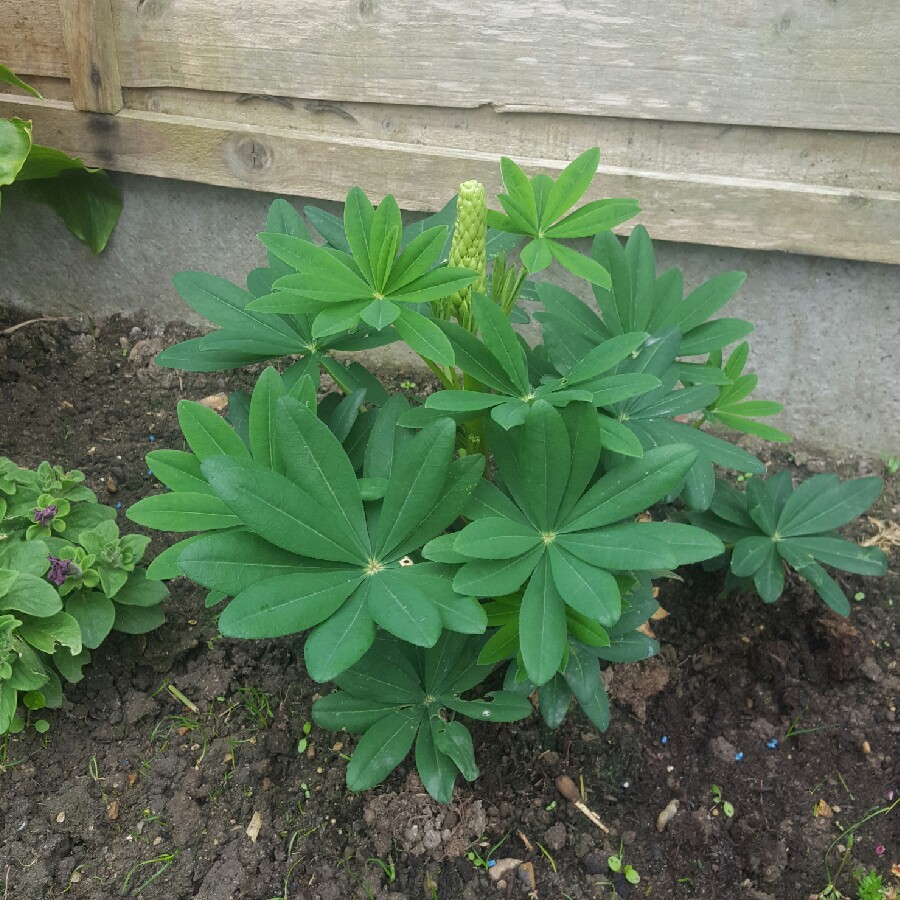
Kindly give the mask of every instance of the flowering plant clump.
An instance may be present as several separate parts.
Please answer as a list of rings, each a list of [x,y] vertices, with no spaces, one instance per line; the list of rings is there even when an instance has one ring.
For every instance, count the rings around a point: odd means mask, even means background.
[[[218,623],[222,635],[245,638],[303,635],[303,659],[312,678],[339,687],[312,707],[319,725],[363,733],[346,774],[351,789],[370,788],[401,763],[412,748],[425,788],[439,800],[449,800],[456,776],[477,777],[471,737],[460,716],[504,723],[530,714],[533,697],[546,723],[556,728],[574,703],[602,731],[610,720],[601,672],[605,666],[646,659],[659,648],[640,628],[658,611],[652,582],[684,564],[729,565],[739,584],[773,602],[781,592],[785,562],[814,585],[833,609],[848,611],[822,564],[868,575],[885,572],[885,556],[830,533],[873,503],[881,487],[875,478],[840,485],[833,476],[792,490],[789,476],[760,481],[767,469],[756,457],[708,429],[710,424],[779,441],[789,436],[760,420],[782,410],[775,402],[748,399],[757,379],[745,372],[750,322],[713,317],[739,288],[744,275],[724,272],[686,295],[677,269],[658,275],[650,236],[638,225],[624,244],[609,230],[640,212],[632,200],[595,200],[578,207],[597,170],[599,152],[579,155],[555,180],[503,160],[503,213],[487,210],[484,188],[472,181],[437,215],[404,227],[394,197],[375,207],[358,188],[348,194],[343,220],[310,206],[306,215],[326,243],[314,241],[302,217],[285,201],[274,202],[261,238],[269,264],[250,273],[246,289],[203,273],[182,273],[174,280],[185,301],[220,328],[160,354],[160,365],[209,372],[290,356],[289,365],[264,370],[251,394],[231,393],[227,421],[197,402],[181,401],[177,412],[188,450],[153,450],[147,463],[168,491],[140,500],[127,515],[142,525],[186,535],[151,563],[149,578],[188,577],[208,590],[207,606],[223,604]],[[363,366],[332,354],[399,341],[419,354],[441,384],[439,390],[417,401],[389,391]],[[529,280],[555,262],[588,284],[596,308],[549,280]],[[504,666],[503,688],[484,699],[465,699],[498,666]],[[537,300],[535,347],[512,327],[531,320],[520,303]],[[746,495],[716,477],[716,467],[750,475]],[[574,238],[593,238],[589,256],[569,244]],[[339,390],[319,396],[323,371]],[[518,247],[522,269],[506,259]]]
[[[159,582],[146,580],[145,571],[137,567],[150,540],[144,536],[119,534],[113,509],[100,505],[84,483],[84,475],[77,471],[66,472],[43,461],[35,472],[21,467],[0,456],[0,734],[22,730],[33,712],[61,706],[64,680],[73,684],[81,679],[83,667],[90,662],[90,651],[97,648],[112,630],[137,634],[152,630],[165,620],[160,605],[169,592]],[[50,726],[44,718],[32,723],[41,732]]]

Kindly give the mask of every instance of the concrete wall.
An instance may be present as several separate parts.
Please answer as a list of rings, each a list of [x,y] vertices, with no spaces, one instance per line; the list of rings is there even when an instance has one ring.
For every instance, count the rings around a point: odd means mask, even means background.
[[[656,245],[660,268],[682,267],[688,289],[719,272],[736,268],[748,273],[747,282],[725,312],[755,322],[757,330],[751,339],[751,368],[760,375],[759,397],[784,402],[789,412],[773,422],[801,439],[830,448],[856,449],[876,454],[900,450],[900,267],[815,257],[661,242]],[[185,268],[209,271],[241,283],[247,272],[265,258],[255,236],[262,227],[271,198],[268,194],[146,177],[116,175],[126,199],[123,215],[106,251],[97,258],[71,237],[48,209],[34,205],[14,190],[4,190],[0,224],[0,303],[46,313],[64,314],[75,311],[95,315],[144,310],[157,319],[193,319],[171,285],[172,274]],[[388,358],[397,359],[396,352],[386,347]]]

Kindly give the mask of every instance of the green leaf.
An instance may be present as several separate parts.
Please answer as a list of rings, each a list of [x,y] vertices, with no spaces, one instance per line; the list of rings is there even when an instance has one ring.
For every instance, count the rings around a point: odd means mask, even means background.
[[[776,549],[775,544],[770,542],[767,554],[763,562],[753,575],[754,586],[764,602],[771,603],[776,601],[782,593],[784,585],[784,568],[782,560]]]
[[[82,168],[78,160],[79,168],[64,171],[54,177],[27,181],[27,189],[33,198],[50,206],[63,221],[74,236],[83,242],[97,255],[104,249],[117,222],[122,208],[122,196],[104,171]],[[32,155],[36,150],[45,148],[32,147]]]
[[[54,586],[45,580],[35,575],[20,572],[0,600],[0,611],[13,610],[37,617],[46,617],[54,615],[62,609],[62,603]]]
[[[334,215],[311,205],[307,205],[303,208],[305,214],[314,227],[330,246],[348,253],[352,253],[341,219]]]
[[[339,690],[314,702],[311,710],[313,719],[320,727],[335,731],[345,730],[354,733],[363,733],[376,723],[397,709],[397,704],[353,696]]]
[[[431,796],[440,803],[449,803],[452,798],[453,789],[458,770],[454,762],[447,756],[436,749],[430,722],[419,729],[415,747],[416,766],[423,785]]]
[[[544,238],[536,238],[525,245],[520,254],[520,259],[530,275],[544,270],[551,264],[553,257],[551,250],[551,241]]]
[[[252,353],[242,352],[239,347],[229,351],[213,351],[205,350],[206,336],[185,341],[167,348],[156,356],[155,362],[158,366],[192,372],[212,372],[244,367],[282,354],[275,348],[271,348],[271,354],[260,355]]]
[[[272,470],[284,474],[285,468],[275,439],[277,402],[286,392],[281,377],[273,367],[267,367],[259,377],[253,391],[249,411],[249,436],[251,453],[254,461]]]
[[[370,577],[368,609],[373,620],[384,629],[402,639],[417,646],[433,647],[441,633],[442,624],[440,614],[428,596],[414,579],[404,578],[402,569],[382,571]]]
[[[472,298],[472,310],[485,347],[493,354],[519,392],[524,393],[528,391],[528,368],[525,362],[525,356],[515,332],[500,307],[482,294],[474,294]]]
[[[812,558],[809,554],[800,550],[789,541],[781,541],[775,545],[779,554],[801,577],[808,581],[823,600],[833,611],[842,616],[849,616],[851,609],[849,601],[839,586]]]
[[[336,250],[329,250],[307,241],[286,235],[262,233],[258,236],[265,248],[300,273],[279,278],[274,284],[276,290],[293,290],[305,296],[325,302],[345,302],[373,297],[372,287],[354,271],[351,257]]]
[[[816,475],[797,488],[787,501],[778,522],[778,533],[783,537],[805,536],[832,530],[845,524],[865,512],[877,499],[883,488],[883,481],[877,477],[860,478],[841,484],[835,476],[825,475]]]
[[[137,569],[128,575],[125,584],[115,593],[115,603],[125,605],[147,607],[158,605],[168,597],[168,589],[158,581],[148,580],[144,569]]]
[[[518,721],[532,715],[533,709],[527,698],[508,691],[489,692],[487,700],[475,700],[469,701],[448,698],[443,701],[447,707],[460,714],[479,721],[506,722]]]
[[[679,349],[679,356],[691,356],[700,355],[718,350],[741,339],[754,330],[754,326],[750,323],[743,320],[731,318],[722,318],[699,325],[693,328],[684,338]]]
[[[569,660],[563,674],[566,682],[585,714],[600,731],[606,731],[609,725],[609,700],[603,683],[600,676],[600,669],[596,656],[575,645],[569,644]]]
[[[249,293],[225,279],[201,272],[178,272],[173,279],[174,286],[183,299],[199,314],[241,340],[252,337],[280,352],[296,352],[302,344],[298,336],[283,320],[276,316],[250,312],[246,308],[253,298]],[[200,343],[201,349],[209,346],[208,335]],[[241,344],[234,346],[235,351],[241,352]]]
[[[754,536],[741,539],[735,544],[730,564],[732,572],[739,577],[745,577],[753,575],[763,564],[768,556],[773,542],[769,536]]]
[[[162,449],[149,452],[146,457],[147,464],[159,481],[174,491],[198,493],[211,493],[211,490],[202,475],[200,469],[200,460],[193,454],[175,450]]]
[[[216,496],[205,493],[179,492],[172,492],[143,498],[127,509],[126,516],[132,521],[144,526],[164,531],[187,532],[213,530],[241,525],[241,521],[228,505]]]
[[[567,270],[593,284],[606,288],[611,286],[610,273],[601,265],[593,259],[556,241],[548,241],[547,245],[553,257]]]
[[[390,295],[392,299],[406,303],[421,303],[430,302],[441,299],[470,284],[476,279],[477,275],[469,269],[445,266],[429,271],[406,284],[402,288],[394,290]]]
[[[17,629],[18,636],[40,651],[53,655],[59,647],[65,647],[70,655],[76,655],[82,651],[82,636],[78,621],[64,611],[59,611],[51,616],[35,618],[27,617]]]
[[[6,83],[17,87],[25,91],[38,99],[43,99],[42,95],[33,87],[22,80],[10,69],[4,65],[0,65],[0,83]]]
[[[472,781],[480,775],[474,756],[474,749],[471,735],[466,727],[460,721],[453,721],[445,722],[436,716],[431,718],[430,722],[433,734],[435,748],[450,758],[467,781]]]
[[[380,331],[394,322],[400,314],[401,310],[397,305],[386,299],[375,299],[359,313],[362,321]]]
[[[567,429],[560,414],[544,400],[536,400],[522,430],[519,442],[519,462],[524,483],[524,492],[536,526],[544,531],[549,531],[556,522],[560,504],[565,492],[570,472],[571,452]]]
[[[113,629],[126,634],[143,634],[154,630],[165,622],[165,615],[159,605],[149,607],[127,606],[115,604],[115,618]],[[54,661],[59,665],[55,657]]]
[[[442,390],[429,395],[426,401],[426,408],[461,413],[483,411],[507,402],[507,398],[482,392],[465,390]]]
[[[375,553],[382,557],[395,548],[422,522],[437,500],[446,480],[448,467],[452,459],[455,439],[455,425],[450,419],[442,419],[427,426],[402,449],[395,463],[381,512],[375,544]]]
[[[600,159],[600,152],[598,148],[591,148],[580,155],[568,165],[558,177],[553,185],[543,211],[540,223],[540,227],[545,229],[556,221],[582,198],[595,176]]]
[[[360,187],[352,187],[347,196],[344,209],[344,232],[353,256],[363,275],[373,285],[377,284],[370,261],[371,257],[370,234],[375,213],[374,207]]]
[[[411,309],[403,308],[395,323],[395,327],[400,337],[416,352],[425,358],[441,365],[453,365],[455,360],[453,347],[441,329],[432,321]]]
[[[565,649],[567,633],[564,602],[550,574],[549,561],[545,556],[534,570],[522,599],[519,624],[521,653],[529,677],[538,687],[550,680],[559,668]]]
[[[661,307],[648,326],[648,330],[655,331],[665,327],[676,327],[685,334],[704,323],[728,302],[741,286],[746,278],[746,273],[733,271],[719,274],[702,284],[680,303],[673,304],[669,309]]]
[[[369,541],[364,510],[354,469],[338,439],[318,417],[316,412],[288,396],[279,401],[277,415],[277,435],[285,460],[289,477],[321,506],[327,515],[338,523],[347,536],[345,542],[352,546],[355,558],[365,559],[369,551]]]
[[[507,559],[520,556],[538,546],[541,542],[540,535],[533,526],[521,524],[506,518],[488,517],[472,522],[457,534],[454,546],[456,551],[467,557],[477,559]]]
[[[503,625],[494,632],[483,647],[476,662],[482,666],[491,666],[501,661],[516,657],[519,649],[519,621],[513,621]]]
[[[516,386],[496,357],[472,334],[454,323],[436,319],[435,323],[450,340],[456,358],[455,363],[466,374],[488,387],[506,394],[516,394]]]
[[[661,542],[674,558],[677,566],[692,564],[713,558],[723,553],[725,549],[721,540],[704,529],[678,523],[666,522],[648,522],[635,524],[638,534],[650,536]]]
[[[629,460],[602,477],[576,504],[560,530],[566,532],[579,531],[612,523],[644,511],[679,485],[697,458],[697,451],[683,443],[651,449],[640,460]]]
[[[395,649],[383,641],[377,643],[360,662],[335,678],[335,682],[340,689],[355,697],[386,701],[399,705],[421,704],[425,696],[416,672],[402,667],[405,658],[401,655],[396,656],[398,665],[385,656],[385,652],[390,652]]]
[[[643,453],[643,448],[640,442],[633,432],[620,422],[609,417],[600,415],[598,419],[598,426],[600,430],[603,449],[613,453],[629,457],[641,457]]]
[[[373,220],[369,250],[369,257],[373,274],[373,283],[377,289],[382,291],[389,275],[400,244],[402,225],[400,212],[394,197],[389,194],[380,204]]]
[[[368,729],[359,742],[348,765],[346,779],[348,788],[353,791],[362,791],[373,787],[382,781],[404,760],[412,746],[419,724],[421,714],[415,715],[406,711],[398,711],[386,717]]]
[[[621,613],[621,602],[619,589],[616,580],[608,571],[583,560],[563,547],[552,544],[549,551],[552,578],[557,589],[567,605],[582,615],[605,626],[610,626],[616,623]]]
[[[253,638],[270,638],[295,634],[316,626],[337,611],[361,582],[363,577],[361,571],[354,569],[340,569],[333,571],[312,571],[281,575],[253,584],[240,593],[226,606],[219,619],[220,633],[230,637]]]
[[[561,674],[557,673],[545,684],[538,688],[538,701],[540,714],[546,725],[553,729],[558,728],[564,720],[571,705],[572,694]]]
[[[304,646],[304,655],[307,671],[314,680],[321,682],[330,680],[356,663],[372,645],[375,637],[375,625],[368,611],[369,581],[364,581],[335,614],[313,629]]]
[[[177,407],[179,423],[187,443],[200,462],[214,456],[223,455],[249,460],[250,452],[238,436],[218,414],[196,402],[180,400]]]
[[[514,201],[518,209],[520,209],[526,223],[533,229],[532,233],[537,233],[539,226],[533,189],[530,180],[518,165],[512,160],[506,157],[501,157],[501,164],[502,178],[510,199]]]
[[[75,591],[66,601],[66,612],[75,619],[81,631],[81,639],[84,646],[94,650],[104,642],[112,629],[116,616],[116,609],[112,601],[98,591]]]
[[[15,118],[9,119],[0,119],[0,186],[10,184],[15,180],[27,158],[32,146],[32,129],[31,122]]]
[[[393,264],[388,281],[384,286],[385,293],[389,295],[402,290],[408,285],[423,275],[438,261],[447,238],[447,227],[436,227],[425,230],[410,242]]]
[[[324,560],[364,565],[367,557],[358,550],[358,538],[331,517],[328,510],[288,479],[255,463],[226,457],[217,457],[203,462],[202,470],[213,489],[244,524],[271,543],[288,551]]]
[[[554,240],[589,237],[603,231],[607,231],[632,218],[641,211],[636,201],[628,199],[602,199],[586,204],[564,218],[546,231],[546,235]]]
[[[871,576],[884,576],[887,572],[888,560],[886,554],[878,547],[862,547],[852,542],[839,537],[822,536],[824,537],[807,537],[789,538],[785,540],[790,546],[810,555],[823,564],[852,573]]]
[[[527,553],[509,560],[481,560],[468,563],[461,567],[454,578],[453,586],[458,593],[479,597],[487,597],[498,596],[514,592],[529,578],[545,552],[545,548],[542,544]]]

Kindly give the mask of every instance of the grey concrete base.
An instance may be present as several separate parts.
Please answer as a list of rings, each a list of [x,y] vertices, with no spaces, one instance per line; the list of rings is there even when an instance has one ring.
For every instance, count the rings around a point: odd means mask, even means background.
[[[751,340],[751,368],[761,376],[758,397],[781,401],[788,409],[776,424],[800,438],[826,447],[896,453],[900,448],[900,361],[900,267],[823,258],[660,242],[656,245],[659,268],[682,267],[687,289],[722,271],[734,269],[748,272],[747,282],[725,312],[755,322],[757,329]],[[87,313],[93,316],[144,311],[158,319],[197,320],[171,287],[171,276],[187,268],[211,272],[242,283],[247,272],[265,259],[255,234],[262,229],[271,195],[137,176],[115,176],[126,198],[123,215],[106,251],[97,258],[71,237],[48,209],[35,205],[12,189],[5,189],[0,214],[0,303],[49,314]],[[402,359],[395,348],[385,348],[383,359]],[[557,270],[562,286],[575,287]]]

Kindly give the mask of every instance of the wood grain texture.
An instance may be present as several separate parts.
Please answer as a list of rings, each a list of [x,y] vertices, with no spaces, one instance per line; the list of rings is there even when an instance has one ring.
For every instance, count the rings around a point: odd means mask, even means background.
[[[59,0],[73,100],[76,109],[105,113],[116,113],[123,105],[116,50],[116,42],[110,0]]]
[[[661,120],[885,132],[900,132],[900,5],[894,0],[670,0],[664,3],[641,0],[480,0],[476,5],[452,0],[225,0],[113,0],[123,85],[135,87],[165,86],[347,101],[471,108],[486,105],[505,111],[552,112]]]
[[[20,75],[37,75],[57,77],[66,77],[68,73],[66,52],[59,4],[58,0],[0,0],[0,61]]]
[[[375,199],[392,192],[405,209],[435,209],[442,205],[464,179],[476,178],[484,182],[490,192],[499,189],[498,153],[407,143],[224,122],[213,119],[127,109],[112,117],[77,112],[69,103],[0,95],[0,114],[31,118],[42,141],[83,157],[88,163],[124,171],[271,192],[340,200],[352,184],[359,184]],[[655,237],[662,239],[900,263],[900,192],[801,183],[767,178],[606,165],[601,168],[591,196],[632,196],[639,199],[644,210],[635,222],[644,222]],[[566,159],[518,157],[528,171],[560,172]]]

